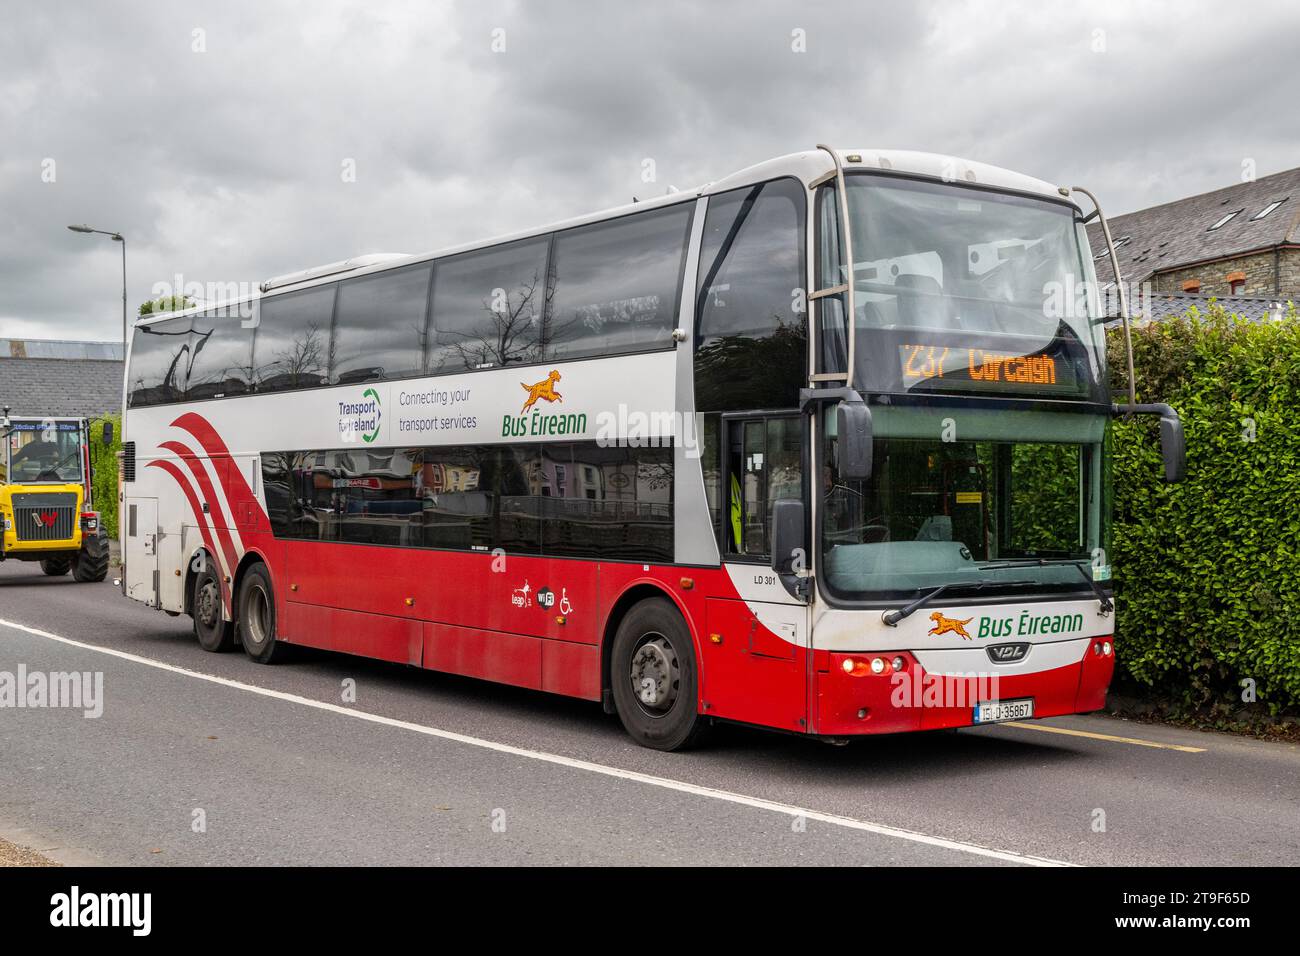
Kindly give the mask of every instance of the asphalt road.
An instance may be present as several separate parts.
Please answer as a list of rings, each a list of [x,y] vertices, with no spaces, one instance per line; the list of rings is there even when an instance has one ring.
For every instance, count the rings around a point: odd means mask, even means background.
[[[85,585],[44,577],[35,564],[0,564],[0,672],[90,671],[103,673],[103,716],[87,719],[80,710],[0,708],[0,835],[63,862],[130,864],[666,864],[1017,865],[1056,861],[1077,864],[1300,864],[1300,747],[1093,717],[1077,717],[940,734],[863,739],[845,747],[736,727],[721,728],[703,750],[671,755],[640,749],[596,705],[467,679],[318,652],[302,652],[283,665],[258,666],[239,653],[208,655],[193,640],[187,618],[171,618],[128,601],[111,584]],[[343,700],[346,681],[355,681],[356,702]]]

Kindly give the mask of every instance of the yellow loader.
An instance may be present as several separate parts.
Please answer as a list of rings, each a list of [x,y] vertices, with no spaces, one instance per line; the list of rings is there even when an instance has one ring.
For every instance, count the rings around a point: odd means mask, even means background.
[[[57,577],[71,572],[77,582],[104,581],[109,566],[109,543],[92,499],[90,440],[90,421],[84,418],[11,418],[5,406],[0,425],[0,560],[38,561],[45,574]],[[103,422],[104,443],[111,444],[113,423]]]

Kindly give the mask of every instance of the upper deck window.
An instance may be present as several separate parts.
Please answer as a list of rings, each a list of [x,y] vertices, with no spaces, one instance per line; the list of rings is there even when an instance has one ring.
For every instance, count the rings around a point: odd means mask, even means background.
[[[135,327],[134,332],[127,388],[129,406],[134,407],[180,401],[185,396],[190,348],[190,317],[178,317]]]
[[[325,384],[328,361],[331,324],[337,283],[272,297],[261,300],[261,317],[255,331],[253,355],[253,380],[256,390],[261,392],[314,387]]]
[[[402,377],[420,374],[422,369],[431,265],[382,272],[342,282],[330,349],[331,363],[329,378],[330,384],[345,384],[377,379]]]
[[[807,374],[804,280],[804,187],[792,179],[779,179],[709,197],[701,249],[697,295],[695,380],[697,406],[701,411],[793,407]]]
[[[426,367],[430,373],[452,372],[540,361],[541,326],[546,294],[546,270],[549,236],[460,254],[437,263],[433,292],[430,337]]]
[[[188,369],[185,397],[190,400],[219,397],[248,393],[252,380],[252,366],[253,322],[244,320],[235,310],[213,309],[192,317]]]
[[[693,206],[685,203],[564,231],[556,236],[552,261],[552,288],[543,337],[543,355],[558,360],[670,347],[678,309],[681,279]]]

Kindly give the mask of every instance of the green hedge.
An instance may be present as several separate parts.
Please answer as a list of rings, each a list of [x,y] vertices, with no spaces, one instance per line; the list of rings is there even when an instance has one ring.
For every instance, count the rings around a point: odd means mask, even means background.
[[[118,526],[117,477],[118,471],[117,454],[121,449],[120,435],[121,431],[121,415],[108,415],[91,423],[91,456],[93,480],[92,495],[95,507],[100,513],[103,524],[110,538],[117,537]],[[113,443],[107,446],[102,443],[102,423],[104,419],[113,421]]]
[[[1115,512],[1113,551],[1117,607],[1117,649],[1122,678],[1202,713],[1241,708],[1244,680],[1253,679],[1258,700],[1274,714],[1300,705],[1300,324],[1294,311],[1283,321],[1261,323],[1239,320],[1213,304],[1207,313],[1133,329],[1138,401],[1170,403],[1182,416],[1188,447],[1187,479],[1176,486],[1163,483],[1157,427],[1153,418],[1119,419],[1113,431]],[[1109,341],[1112,384],[1118,393],[1126,386],[1121,332],[1115,330]]]

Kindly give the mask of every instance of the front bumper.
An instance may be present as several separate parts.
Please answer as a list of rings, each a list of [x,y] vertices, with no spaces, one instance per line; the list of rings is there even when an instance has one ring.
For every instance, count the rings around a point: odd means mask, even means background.
[[[1103,645],[1112,645],[1112,637],[1104,636],[1079,640],[1079,658],[1069,664],[1029,673],[1005,673],[992,664],[955,674],[927,673],[915,656],[907,652],[820,653],[815,674],[813,733],[839,736],[954,728],[974,725],[974,706],[983,701],[1034,698],[1034,718],[1095,711],[1103,706],[1114,668],[1114,653],[1102,653]],[[874,657],[889,662],[901,657],[904,667],[896,672],[890,665],[881,673],[872,673],[868,665]],[[852,667],[852,674],[845,670],[846,660]]]

